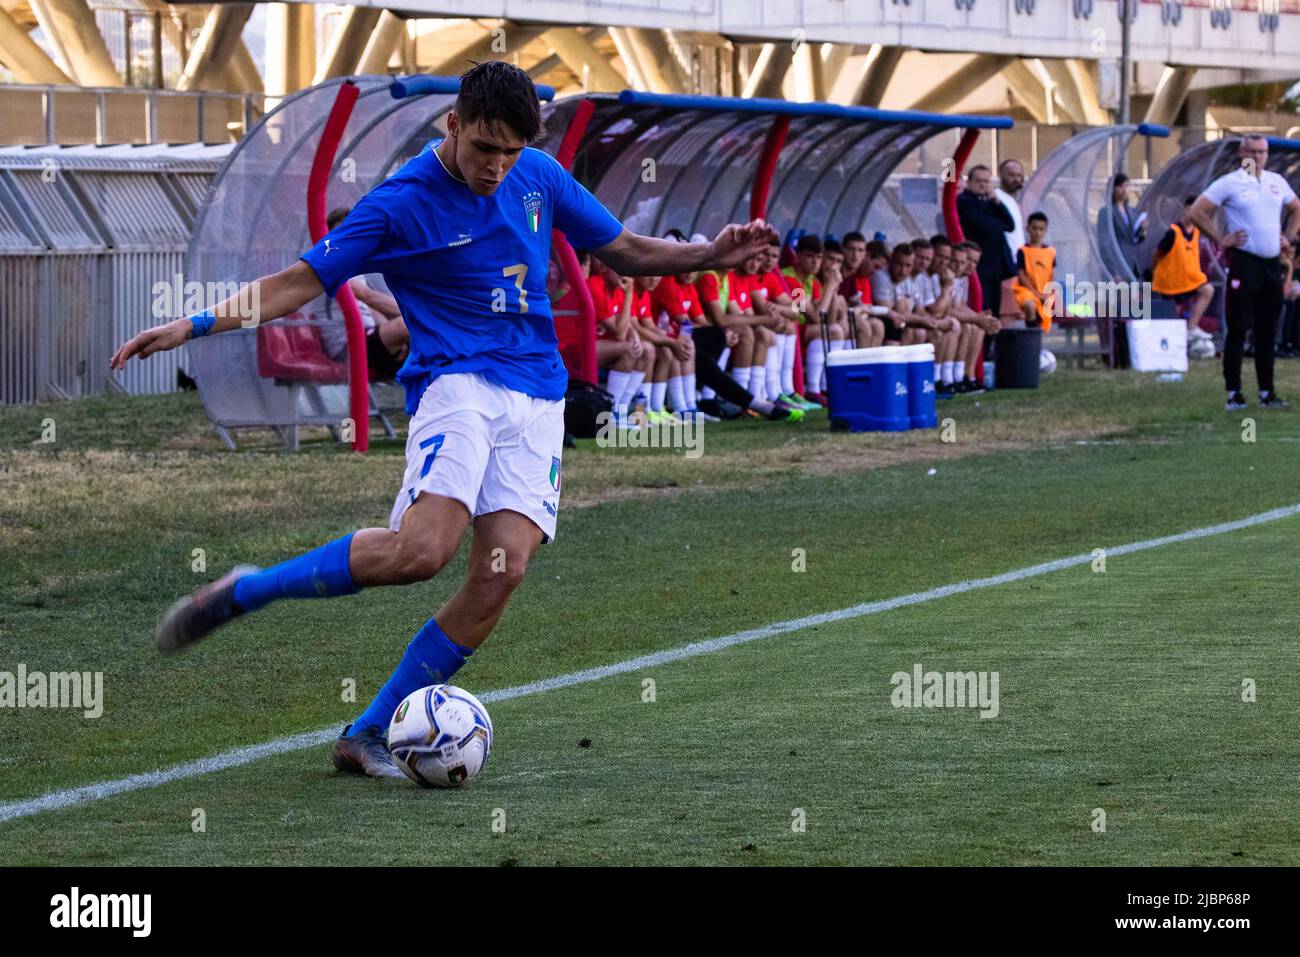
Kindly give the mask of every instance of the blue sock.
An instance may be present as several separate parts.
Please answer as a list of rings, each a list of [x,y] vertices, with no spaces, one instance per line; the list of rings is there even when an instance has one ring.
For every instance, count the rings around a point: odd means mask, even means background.
[[[395,709],[406,696],[423,687],[448,682],[472,654],[472,650],[464,648],[452,641],[432,617],[411,640],[397,668],[364,712],[352,724],[348,734],[354,734],[370,726],[378,726],[385,734]]]
[[[349,562],[350,548],[353,532],[346,536],[312,551],[259,572],[245,576],[236,582],[233,593],[234,602],[245,612],[254,611],[277,599],[294,598],[329,597],[354,594],[360,590],[353,584]]]

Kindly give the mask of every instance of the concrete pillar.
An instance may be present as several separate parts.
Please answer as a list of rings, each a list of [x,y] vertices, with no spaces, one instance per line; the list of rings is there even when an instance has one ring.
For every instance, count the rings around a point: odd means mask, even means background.
[[[1175,123],[1185,101],[1196,72],[1196,67],[1166,65],[1156,88],[1143,122],[1165,125],[1171,125]]]
[[[32,40],[25,29],[15,21],[5,9],[0,6],[0,62],[23,84],[73,84],[72,79],[60,69],[41,47]]]
[[[1082,98],[1074,77],[1067,68],[1066,61],[1057,59],[1042,59],[1041,63],[1055,87],[1055,101],[1060,114],[1059,120],[1074,123],[1087,123],[1088,121]]]
[[[935,112],[951,110],[968,94],[995,76],[1014,60],[1010,55],[979,54],[974,56],[962,67],[913,103],[911,109]]]
[[[641,48],[631,40],[628,29],[619,27],[608,27],[608,33],[623,64],[629,87],[642,91],[650,91],[651,85],[647,75],[648,71],[642,64],[640,58]]]
[[[361,75],[386,74],[389,61],[405,33],[406,25],[405,20],[386,9],[381,15],[368,41],[356,68],[356,72]]]
[[[459,76],[472,67],[471,61],[481,61],[491,59],[507,59],[512,54],[520,51],[544,32],[541,28],[521,26],[505,20],[470,21],[447,28],[444,32],[461,40],[460,45],[442,61],[431,65],[428,71],[431,75]]]
[[[1036,70],[1025,60],[1017,59],[1005,67],[1001,74],[1016,101],[1028,111],[1035,122],[1042,123],[1055,123],[1057,119],[1055,107],[1052,99],[1053,85],[1045,82]]]
[[[904,51],[902,47],[873,44],[866,56],[858,82],[849,99],[849,105],[878,107],[883,100],[894,71],[901,59]]]
[[[1110,123],[1109,112],[1100,105],[1099,80],[1097,62],[1074,58],[1066,61],[1067,72],[1071,77],[1080,98],[1086,122],[1093,125],[1106,125]]]
[[[622,30],[626,41],[632,47],[640,69],[649,91],[659,93],[676,93],[689,92],[690,79],[668,41],[664,31],[639,28],[626,28]]]
[[[242,30],[253,10],[253,3],[214,4],[209,11],[199,34],[192,47],[183,72],[177,83],[177,89],[183,91],[208,88],[219,85],[227,74],[237,45],[241,42]]]
[[[44,33],[54,50],[56,61],[62,72],[83,86],[98,87],[121,87],[122,82],[86,0],[29,0],[30,5]]]
[[[255,61],[243,40],[239,38],[233,49],[224,75],[226,88],[233,92],[264,92],[263,80],[257,69]]]
[[[821,101],[829,101],[837,80],[854,48],[852,44],[819,44],[819,55],[814,58],[814,99]]]
[[[541,39],[581,81],[586,67],[587,87],[589,91],[611,92],[620,90],[627,86],[626,81],[599,51],[578,30],[570,28],[555,28],[545,31]]]
[[[313,83],[317,84],[331,78],[353,75],[371,34],[379,20],[382,11],[375,8],[353,6],[346,9],[330,37],[313,78]]]
[[[272,3],[267,6],[265,70],[265,89],[269,96],[280,97],[307,87],[315,71],[315,5],[305,3]]]
[[[741,95],[746,98],[782,98],[784,79],[793,62],[794,52],[790,43],[785,41],[778,43],[764,43],[745,85]]]

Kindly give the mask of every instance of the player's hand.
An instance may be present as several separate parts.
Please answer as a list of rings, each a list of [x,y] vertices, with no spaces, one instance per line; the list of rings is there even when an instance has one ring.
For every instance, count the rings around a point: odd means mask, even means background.
[[[669,348],[672,353],[674,358],[680,361],[684,361],[689,358],[690,352],[688,345],[688,340],[678,338],[669,341]]]
[[[727,346],[733,348],[738,345],[740,339],[739,334],[734,328],[728,328],[725,332],[725,339]]]
[[[755,219],[743,225],[731,224],[723,228],[711,243],[710,262],[713,266],[722,269],[734,268],[753,256],[766,250],[773,240],[780,240],[776,230],[762,219]]]
[[[1246,231],[1238,229],[1223,237],[1220,245],[1225,249],[1235,248],[1244,245],[1248,238]]]
[[[193,326],[192,322],[187,318],[182,318],[145,330],[123,344],[119,348],[110,359],[110,369],[121,370],[125,368],[127,360],[133,356],[146,358],[156,353],[172,350],[182,345],[190,338]]]
[[[627,276],[620,276],[618,280],[618,287],[626,293],[624,294],[633,292],[635,284],[633,277]]]

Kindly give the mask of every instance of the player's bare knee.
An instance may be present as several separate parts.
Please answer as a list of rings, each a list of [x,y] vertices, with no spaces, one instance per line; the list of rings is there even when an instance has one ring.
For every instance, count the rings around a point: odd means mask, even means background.
[[[412,536],[397,536],[394,560],[396,574],[403,584],[410,584],[429,580],[436,576],[454,557],[456,550],[455,546],[435,541],[418,541]]]

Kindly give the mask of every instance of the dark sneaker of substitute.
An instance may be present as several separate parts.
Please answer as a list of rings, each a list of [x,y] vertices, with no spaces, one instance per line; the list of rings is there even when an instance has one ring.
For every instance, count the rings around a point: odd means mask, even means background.
[[[1248,404],[1240,391],[1229,393],[1225,409],[1228,411],[1240,411],[1248,408]]]
[[[383,731],[376,726],[370,726],[349,737],[350,724],[335,742],[331,757],[334,766],[339,772],[378,777],[404,777],[403,772],[394,764]]]
[[[253,565],[240,565],[221,578],[198,589],[172,606],[157,626],[155,640],[159,651],[168,654],[174,653],[202,639],[219,627],[243,613],[234,603],[233,594],[235,584],[241,577],[261,570]]]
[[[1284,409],[1289,408],[1289,402],[1283,399],[1275,393],[1261,393],[1260,400],[1260,407],[1270,409]]]

